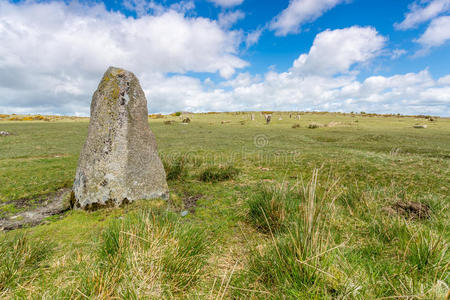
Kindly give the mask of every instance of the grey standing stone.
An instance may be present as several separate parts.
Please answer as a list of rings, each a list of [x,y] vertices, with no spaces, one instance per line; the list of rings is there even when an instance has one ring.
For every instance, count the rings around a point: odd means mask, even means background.
[[[144,93],[136,76],[131,72],[118,68],[110,67],[106,72],[93,96],[91,106],[91,115],[87,138],[79,158],[72,196],[72,203],[76,208],[91,209],[103,206],[117,206],[140,199],[168,198],[168,189],[165,172],[161,161],[158,155],[155,137],[149,128],[147,102]]]

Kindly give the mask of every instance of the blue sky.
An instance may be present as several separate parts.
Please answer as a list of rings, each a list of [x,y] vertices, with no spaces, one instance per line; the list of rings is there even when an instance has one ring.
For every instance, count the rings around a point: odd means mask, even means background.
[[[265,73],[269,67],[274,66],[280,70],[287,70],[299,54],[308,51],[316,35],[325,29],[337,29],[349,27],[356,25],[375,27],[379,33],[389,38],[388,49],[401,49],[410,51],[409,55],[405,55],[395,60],[381,58],[378,67],[376,74],[387,75],[420,71],[428,67],[431,73],[437,77],[449,74],[450,63],[443,64],[442,61],[450,61],[450,43],[447,43],[438,49],[434,49],[430,54],[416,57],[410,57],[421,47],[413,41],[427,29],[427,21],[407,31],[395,30],[393,25],[402,21],[410,5],[415,2],[408,0],[351,0],[337,5],[313,22],[305,24],[300,33],[277,37],[272,31],[264,30],[257,44],[242,53],[242,57],[252,63],[247,70],[253,73]],[[188,15],[218,20],[219,14],[225,12],[242,11],[246,16],[233,24],[232,28],[248,32],[263,28],[275,17],[289,5],[289,0],[246,0],[240,5],[225,8],[214,4],[206,0],[194,1],[195,7]],[[120,11],[128,16],[138,17],[136,12],[126,8],[123,1],[104,1],[105,5],[109,10]],[[181,2],[172,0],[156,2],[166,6]]]
[[[102,74],[109,65],[127,68],[138,76],[149,101],[149,111],[166,113],[179,110],[197,111],[274,110],[364,111],[386,113],[450,115],[450,0],[192,0],[176,1],[172,0],[56,1],[0,1],[0,112],[88,115],[90,99]]]

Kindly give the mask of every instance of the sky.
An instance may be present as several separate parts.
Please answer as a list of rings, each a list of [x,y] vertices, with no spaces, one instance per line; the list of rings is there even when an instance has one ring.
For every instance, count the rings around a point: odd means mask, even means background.
[[[0,113],[35,114],[52,114],[88,116],[92,95],[108,65],[124,68],[137,74],[146,95],[150,113],[265,110],[284,111],[317,111],[419,114],[450,116],[450,0],[189,0],[37,1],[20,1],[0,0]]]

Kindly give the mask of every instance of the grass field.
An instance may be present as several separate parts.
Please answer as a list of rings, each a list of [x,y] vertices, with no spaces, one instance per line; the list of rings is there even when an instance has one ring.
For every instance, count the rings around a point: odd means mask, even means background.
[[[158,200],[136,202],[121,208],[110,208],[93,212],[71,211],[48,218],[39,226],[0,233],[0,298],[73,299],[158,299],[162,298],[209,299],[448,299],[450,280],[448,245],[450,241],[450,119],[442,118],[433,121],[415,117],[346,115],[330,113],[303,113],[299,120],[287,113],[274,113],[270,124],[266,125],[260,112],[252,122],[249,113],[222,113],[218,114],[190,114],[191,122],[183,125],[178,116],[150,119],[150,126],[157,138],[159,151],[168,173],[171,198],[169,202]],[[60,119],[53,121],[0,121],[0,131],[9,131],[12,135],[0,137],[0,218],[6,218],[41,205],[49,195],[72,185],[79,154],[87,133],[88,119]],[[428,210],[426,215],[416,215],[410,210],[398,210],[398,203],[420,203]],[[412,128],[418,124],[426,124],[427,128]]]

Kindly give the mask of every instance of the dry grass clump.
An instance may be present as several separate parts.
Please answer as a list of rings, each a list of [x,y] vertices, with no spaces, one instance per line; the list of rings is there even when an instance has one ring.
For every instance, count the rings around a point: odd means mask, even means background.
[[[282,294],[288,298],[304,299],[308,295],[314,294],[319,298],[328,298],[327,288],[335,277],[329,272],[333,250],[339,247],[334,247],[330,237],[329,220],[333,218],[333,208],[334,200],[340,195],[335,190],[335,183],[330,184],[328,189],[320,191],[317,186],[318,170],[315,170],[310,182],[293,189],[265,189],[253,195],[248,202],[249,206],[248,220],[259,230],[270,235],[270,243],[262,250],[257,248],[252,250],[249,263],[248,278],[254,278],[257,289]]]
[[[292,125],[292,128],[300,128],[301,127],[300,124],[296,124]]]
[[[59,293],[62,298],[71,298],[75,295],[81,295],[85,298],[106,299],[150,299],[173,298],[182,295],[194,286],[203,275],[203,268],[206,263],[209,251],[208,243],[204,231],[192,225],[180,222],[176,215],[158,210],[147,210],[127,215],[123,220],[115,220],[107,226],[102,235],[95,259],[77,267],[74,273],[74,282]]]
[[[268,187],[264,186],[250,197],[247,202],[249,209],[247,217],[250,224],[260,231],[264,233],[278,232],[285,228],[286,223],[288,216],[289,208],[293,208],[291,204],[295,202],[291,194],[286,192],[284,186]]]
[[[39,270],[41,262],[48,258],[51,252],[52,244],[44,241],[31,241],[25,234],[17,234],[11,238],[1,237],[0,242],[0,299],[3,292],[9,289],[13,289],[18,286],[23,285],[34,280],[34,279],[40,275]]]

